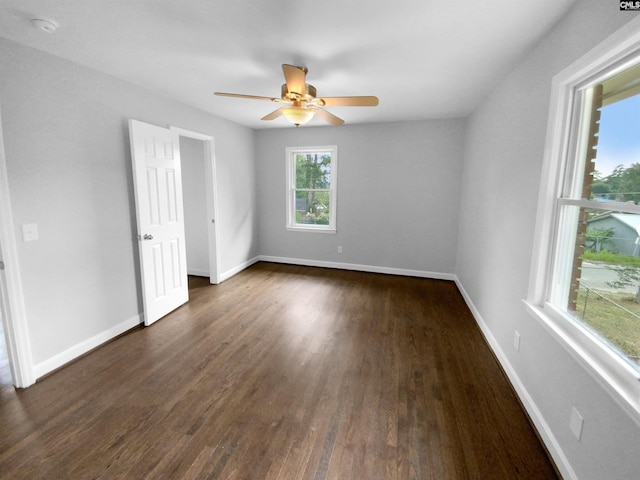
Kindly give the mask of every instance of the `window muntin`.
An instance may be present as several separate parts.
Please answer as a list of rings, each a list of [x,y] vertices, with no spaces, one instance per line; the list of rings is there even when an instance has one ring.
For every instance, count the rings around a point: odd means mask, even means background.
[[[287,165],[287,229],[295,231],[310,231],[336,233],[336,193],[337,171],[337,146],[324,146],[322,147],[291,147],[286,149]]]

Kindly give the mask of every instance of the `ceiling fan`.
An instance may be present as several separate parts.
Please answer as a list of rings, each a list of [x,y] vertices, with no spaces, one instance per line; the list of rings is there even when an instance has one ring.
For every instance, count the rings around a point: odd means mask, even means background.
[[[286,83],[282,85],[280,98],[218,92],[214,92],[215,95],[250,99],[263,100],[286,104],[273,112],[261,118],[261,120],[273,120],[283,115],[296,126],[304,125],[316,115],[332,125],[337,126],[344,124],[344,120],[319,107],[344,106],[378,106],[378,98],[374,96],[319,97],[314,86],[306,83],[307,68],[283,64],[282,67]]]

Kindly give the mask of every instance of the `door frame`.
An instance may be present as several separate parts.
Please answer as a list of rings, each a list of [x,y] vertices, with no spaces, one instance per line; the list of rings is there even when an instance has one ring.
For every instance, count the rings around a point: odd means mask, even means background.
[[[35,383],[36,379],[32,360],[31,347],[27,323],[23,289],[20,273],[13,217],[11,205],[1,117],[0,110],[0,257],[4,263],[5,267],[0,273],[0,314],[2,318],[13,383],[14,387],[25,388]]]
[[[210,284],[217,284],[221,283],[220,268],[218,218],[218,205],[216,175],[215,146],[215,141],[213,136],[174,126],[170,126],[170,130],[175,131],[180,136],[200,140],[204,142],[205,186],[207,203],[208,229],[209,262],[210,280]]]

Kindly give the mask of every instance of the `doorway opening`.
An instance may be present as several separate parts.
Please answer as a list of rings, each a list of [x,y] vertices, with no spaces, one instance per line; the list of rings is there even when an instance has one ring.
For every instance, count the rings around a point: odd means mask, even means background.
[[[205,177],[205,146],[203,141],[188,137],[180,136],[179,140],[180,148],[180,161],[181,165],[186,253],[187,261],[187,272],[188,276],[211,277],[208,224],[210,220],[207,208],[207,195]]]
[[[212,136],[172,126],[170,129],[178,133],[180,141],[180,151],[183,188],[183,197],[185,224],[185,236],[187,256],[187,267],[188,275],[193,276],[209,277],[209,284],[217,284],[221,282],[219,269],[220,265],[218,248],[217,199],[214,140]]]
[[[182,167],[179,142],[181,136],[204,141],[205,156],[209,161],[204,162],[207,208],[210,221],[207,225],[209,257],[209,279],[211,283],[219,283],[217,244],[215,174],[213,137],[174,127],[166,128],[130,119],[129,124],[136,206],[136,217],[138,233],[144,324],[148,326],[188,301],[186,240],[183,202]]]

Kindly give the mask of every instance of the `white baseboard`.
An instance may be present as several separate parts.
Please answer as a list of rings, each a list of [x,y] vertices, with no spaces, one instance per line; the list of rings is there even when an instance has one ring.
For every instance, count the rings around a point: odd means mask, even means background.
[[[256,256],[240,264],[225,272],[220,275],[220,281],[222,282],[230,278],[239,273],[243,270],[260,261],[260,257]]]
[[[526,411],[538,432],[549,453],[553,459],[563,478],[577,480],[578,478],[569,461],[555,437],[552,431],[535,402],[522,382],[499,344],[461,283],[455,275],[455,282],[490,347],[504,370]]]
[[[447,273],[424,271],[386,267],[323,261],[271,256],[266,256],[262,255],[256,258],[260,261],[308,266],[348,270],[395,275],[408,276],[434,279],[455,281],[455,275]]]
[[[90,338],[81,342],[58,354],[44,361],[37,364],[33,367],[36,379],[41,377],[57,369],[95,348],[101,345],[132,328],[136,327],[143,322],[143,315],[139,314],[125,321]]]

